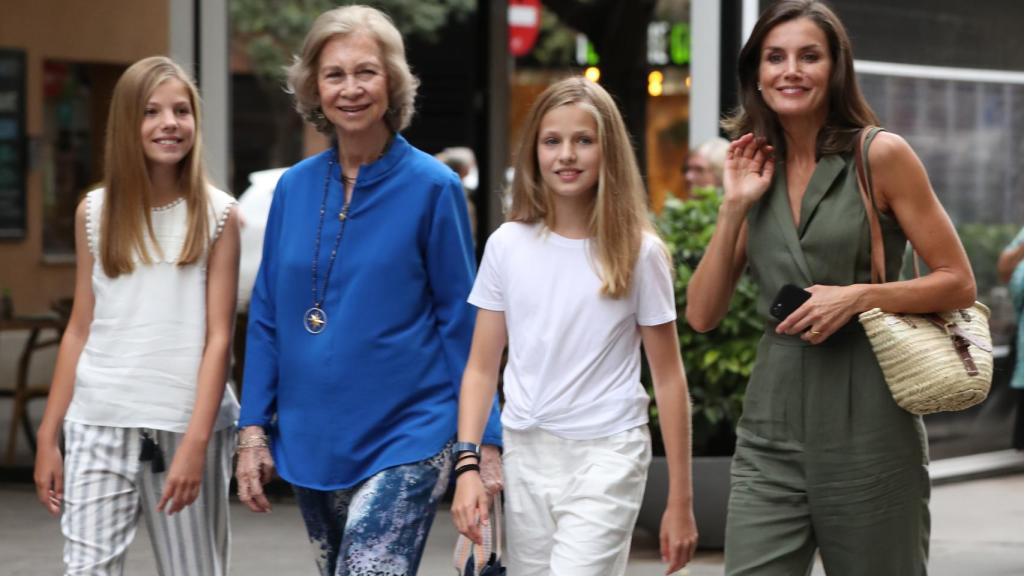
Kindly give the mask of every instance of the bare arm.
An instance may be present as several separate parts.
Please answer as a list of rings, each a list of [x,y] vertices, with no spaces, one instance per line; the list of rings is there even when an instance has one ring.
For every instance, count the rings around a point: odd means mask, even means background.
[[[930,273],[919,279],[869,286],[862,300],[863,309],[879,307],[896,312],[925,312],[970,306],[976,298],[976,286],[971,266],[951,220],[939,202],[932,188],[923,164],[905,140],[895,134],[881,132],[869,152],[875,186],[880,197],[880,210],[892,212],[918,254],[928,265]]]
[[[768,189],[774,174],[774,162],[771,157],[772,149],[748,133],[730,144],[724,175],[724,196],[718,215],[715,231],[702,259],[687,286],[686,320],[698,332],[705,332],[715,328],[726,314],[733,294],[746,263],[746,212]]]
[[[795,335],[810,328],[818,334],[804,333],[803,338],[813,343],[821,342],[856,314],[877,307],[889,312],[922,313],[969,307],[976,298],[975,280],[968,259],[951,221],[933,191],[923,165],[905,140],[894,134],[884,132],[879,134],[868,152],[878,209],[892,213],[915,249],[931,270],[928,274],[919,278],[882,284],[858,284],[847,286],[813,286],[808,289],[813,296],[778,326],[777,331]]]
[[[195,403],[190,421],[170,468],[158,509],[162,511],[170,500],[167,514],[174,514],[195,500],[199,492],[207,445],[218,414],[225,387],[230,357],[237,292],[239,251],[239,227],[236,207],[231,209],[221,233],[211,248],[208,263],[206,299],[206,340],[199,369]]]
[[[89,250],[86,226],[86,203],[83,199],[78,206],[75,216],[76,269],[74,299],[69,322],[62,337],[44,414],[37,433],[38,446],[35,460],[34,479],[39,500],[53,516],[59,515],[63,492],[63,460],[59,448],[63,420],[72,399],[77,363],[88,337],[93,316],[94,298],[91,281],[94,258]]]
[[[669,565],[666,575],[682,568],[693,558],[697,542],[697,529],[693,514],[693,504],[691,455],[690,402],[683,364],[680,355],[678,338],[675,321],[655,326],[641,326],[642,341],[651,371],[669,474],[668,500],[662,520],[660,535],[662,561]]]
[[[480,309],[477,315],[470,354],[463,376],[460,394],[458,424],[458,441],[480,443],[496,389],[502,354],[507,342],[505,316],[503,312]],[[453,520],[459,532],[468,536],[475,542],[483,543],[478,523],[488,523],[489,497],[477,472],[469,471],[459,476],[456,482],[456,490],[452,506]]]
[[[1007,283],[1018,265],[1024,260],[1024,243],[1015,247],[1007,247],[1001,252],[997,262],[997,270],[1000,282]]]
[[[747,233],[744,207],[723,204],[720,208],[715,230],[702,258],[687,286],[687,304],[685,312],[686,322],[698,332],[706,332],[715,328],[727,314],[730,302],[746,263],[745,249]]]

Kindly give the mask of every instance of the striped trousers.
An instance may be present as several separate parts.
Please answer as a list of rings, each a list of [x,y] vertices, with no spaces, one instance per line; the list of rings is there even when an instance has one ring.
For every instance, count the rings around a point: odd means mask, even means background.
[[[65,422],[65,494],[61,525],[65,540],[63,559],[66,576],[114,576],[123,574],[125,553],[135,535],[140,515],[146,523],[160,576],[221,576],[227,574],[230,538],[229,530],[228,497],[235,429],[230,427],[214,432],[208,445],[201,488],[196,501],[171,517],[156,510],[167,472],[154,473],[149,461],[139,462],[142,430]],[[150,433],[163,452],[166,468],[170,468],[176,450],[184,435],[153,429]]]

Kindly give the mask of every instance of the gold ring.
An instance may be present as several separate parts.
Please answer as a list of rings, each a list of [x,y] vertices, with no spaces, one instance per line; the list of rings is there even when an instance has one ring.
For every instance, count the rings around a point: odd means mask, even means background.
[[[816,336],[821,334],[821,332],[819,331],[811,330],[808,331],[812,336]]]

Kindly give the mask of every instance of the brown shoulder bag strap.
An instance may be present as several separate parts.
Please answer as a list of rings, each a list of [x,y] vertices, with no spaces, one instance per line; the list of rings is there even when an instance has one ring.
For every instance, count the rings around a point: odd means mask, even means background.
[[[866,127],[861,130],[855,152],[855,163],[857,175],[858,186],[868,219],[871,242],[871,251],[870,249],[872,283],[886,283],[886,278],[884,244],[879,219],[869,172],[866,166],[866,157],[869,136],[882,129],[876,127]]]

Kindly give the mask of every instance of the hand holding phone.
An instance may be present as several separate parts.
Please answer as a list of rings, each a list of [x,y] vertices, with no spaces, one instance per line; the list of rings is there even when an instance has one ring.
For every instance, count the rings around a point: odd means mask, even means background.
[[[792,284],[786,284],[780,289],[772,303],[769,310],[770,314],[775,318],[782,321],[798,308],[811,297],[811,293]]]

